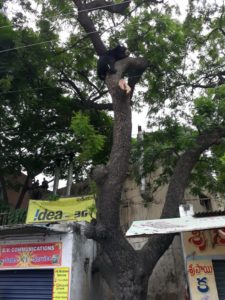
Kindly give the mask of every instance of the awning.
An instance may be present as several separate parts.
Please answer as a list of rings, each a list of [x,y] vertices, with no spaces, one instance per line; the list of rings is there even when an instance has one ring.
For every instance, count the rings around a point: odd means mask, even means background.
[[[59,224],[55,224],[51,226],[43,224],[44,225],[37,225],[18,224],[14,225],[10,225],[0,226],[0,237],[3,236],[13,234],[39,234],[37,233],[56,234],[56,233],[60,234],[69,232],[70,228],[67,226]]]
[[[134,221],[129,229],[126,234],[127,237],[138,236],[142,236],[156,234],[160,234],[177,233],[198,230],[204,230],[216,228],[225,228],[225,216],[220,216],[204,217],[198,218],[190,216],[185,216],[185,217],[165,219],[147,220],[138,221]]]

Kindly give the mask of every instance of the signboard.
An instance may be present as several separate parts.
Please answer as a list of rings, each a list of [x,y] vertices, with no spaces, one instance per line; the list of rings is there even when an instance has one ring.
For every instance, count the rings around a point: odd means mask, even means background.
[[[65,267],[63,268],[55,268],[54,271],[54,276],[53,291],[53,295],[52,300],[68,300],[69,292],[69,268]]]
[[[40,223],[47,223],[65,221],[91,221],[90,208],[94,207],[94,200],[93,196],[86,196],[88,197],[72,198],[65,198],[54,201],[34,200],[30,200],[28,209],[26,222],[27,224]]]
[[[11,268],[17,268],[36,267],[57,266],[61,266],[62,252],[62,243],[61,242],[53,243],[37,243],[6,245],[0,245],[0,269]]]
[[[215,279],[214,271],[213,269],[212,262],[208,260],[190,260],[188,261],[187,262],[187,269],[190,291],[191,295],[191,299],[196,300],[219,300]]]
[[[202,231],[201,230],[182,233],[183,249],[185,258],[186,257],[190,257],[194,252],[195,256],[218,256],[225,255],[225,246],[224,229],[211,229]]]
[[[150,235],[155,234],[161,234],[176,233],[189,231],[200,230],[204,230],[214,228],[223,228],[225,225],[225,216],[217,216],[211,217],[195,218],[191,216],[188,216],[179,218],[162,219],[152,220],[134,221],[129,229],[126,234],[127,237],[132,236]]]

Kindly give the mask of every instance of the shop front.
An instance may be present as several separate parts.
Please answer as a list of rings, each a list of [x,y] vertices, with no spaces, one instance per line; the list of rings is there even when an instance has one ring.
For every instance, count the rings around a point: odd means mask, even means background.
[[[186,265],[186,269],[189,286],[190,298],[193,300],[225,300],[225,237],[223,229],[209,229],[204,231],[198,230],[182,233],[184,256]]]
[[[91,263],[94,257],[95,247],[92,241],[86,239],[81,233],[77,234],[74,229],[74,223],[63,223],[65,224],[39,225],[26,225],[8,226],[0,227],[0,299],[9,300],[71,300],[80,300],[91,299],[90,269]]]

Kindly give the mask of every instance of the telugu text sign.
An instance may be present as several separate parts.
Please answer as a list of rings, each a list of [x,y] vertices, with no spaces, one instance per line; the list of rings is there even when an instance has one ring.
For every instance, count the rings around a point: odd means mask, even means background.
[[[209,260],[188,260],[187,263],[187,270],[191,299],[198,300],[219,300],[217,290],[212,262]]]
[[[9,268],[17,268],[36,267],[57,266],[61,266],[62,252],[62,242],[55,242],[53,243],[32,243],[24,244],[4,245],[0,245],[0,269]]]

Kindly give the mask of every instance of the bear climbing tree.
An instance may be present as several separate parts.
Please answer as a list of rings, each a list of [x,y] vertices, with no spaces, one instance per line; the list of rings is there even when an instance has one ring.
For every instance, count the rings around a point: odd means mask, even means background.
[[[128,57],[130,53],[126,47],[125,46],[117,45],[115,48],[108,50],[102,55],[100,57],[98,61],[97,68],[97,72],[98,76],[101,80],[105,80],[105,79],[107,72],[111,74],[115,74],[116,72],[115,66],[115,62],[124,58]]]

